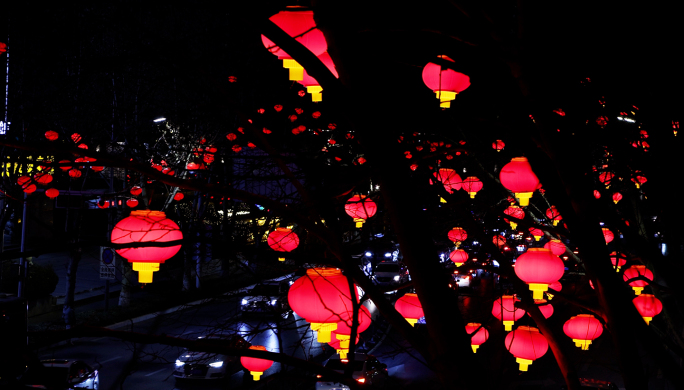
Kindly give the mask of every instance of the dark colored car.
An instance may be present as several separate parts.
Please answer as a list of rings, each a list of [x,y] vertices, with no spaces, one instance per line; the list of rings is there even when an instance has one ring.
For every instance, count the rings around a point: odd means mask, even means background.
[[[290,280],[270,281],[265,281],[256,285],[251,289],[247,293],[241,300],[240,309],[243,314],[255,314],[279,316],[285,319],[291,312],[287,299],[287,295],[290,285]]]
[[[210,353],[185,349],[175,361],[175,369],[173,374],[176,379],[222,379],[240,370],[241,366],[239,361],[239,357],[213,353]],[[198,339],[210,341],[214,340],[218,343],[225,343],[226,346],[238,348],[248,348],[251,344],[238,335],[211,334],[211,335],[198,337]]]
[[[46,389],[88,389],[95,390],[99,389],[99,372],[80,360],[58,359],[51,359],[47,360],[41,360],[42,367],[32,367],[22,376],[21,381],[27,388]]]

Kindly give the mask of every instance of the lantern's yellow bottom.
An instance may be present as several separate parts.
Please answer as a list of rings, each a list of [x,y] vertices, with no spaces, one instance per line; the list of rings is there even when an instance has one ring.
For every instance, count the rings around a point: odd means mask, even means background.
[[[307,86],[307,92],[311,94],[312,96],[312,102],[318,102],[322,101],[322,96],[321,91],[322,93],[322,87],[319,85],[315,85],[313,86]]]
[[[292,59],[283,59],[283,67],[289,69],[289,79],[292,81],[303,81],[303,67],[294,60]]]
[[[583,350],[588,350],[589,346],[592,342],[592,340],[587,340],[573,339],[573,342],[574,340],[576,346],[581,348]]]
[[[157,263],[137,262],[132,262],[132,269],[138,272],[138,279],[139,283],[152,283],[153,279],[153,273],[159,270],[161,264]]]
[[[511,331],[512,329],[513,324],[514,326],[514,321],[503,321],[504,327],[505,327],[505,331]]]
[[[528,206],[530,198],[533,196],[533,192],[523,192],[519,193],[514,193],[514,194],[518,201],[521,207],[522,206]]]
[[[533,295],[533,299],[543,299],[543,295],[546,290],[547,292],[548,286],[548,284],[534,283],[530,283],[528,288],[532,291]]]
[[[261,376],[264,373],[262,372],[250,371],[250,373],[252,376],[254,381],[259,381]]]
[[[479,348],[479,345],[472,345],[471,343],[471,347],[474,353],[476,353],[478,348]]]
[[[520,371],[528,371],[528,366],[532,364],[534,362],[531,360],[520,358],[516,358],[516,362],[518,362]]]
[[[311,329],[318,332],[317,337],[317,341],[320,343],[329,343],[331,340],[331,332],[337,329],[337,323],[311,323]]]

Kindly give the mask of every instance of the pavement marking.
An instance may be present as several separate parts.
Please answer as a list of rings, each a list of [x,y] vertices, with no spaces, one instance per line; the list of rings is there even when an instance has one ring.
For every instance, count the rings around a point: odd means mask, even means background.
[[[160,372],[167,370],[167,368],[163,368],[161,369],[160,369],[151,373],[144,375],[147,377],[151,376]]]
[[[112,358],[111,358],[107,360],[100,362],[100,364],[108,363],[108,362],[119,359],[123,356],[117,356]]]

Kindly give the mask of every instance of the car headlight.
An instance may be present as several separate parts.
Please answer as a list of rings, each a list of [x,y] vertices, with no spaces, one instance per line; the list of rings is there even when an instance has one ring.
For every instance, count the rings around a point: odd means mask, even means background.
[[[248,303],[249,302],[245,299],[242,299],[241,304],[243,305],[247,305]]]
[[[277,299],[276,301],[275,299],[271,301],[271,305],[275,306],[277,303]]]
[[[398,275],[397,275],[393,277],[394,281],[398,281],[400,280],[400,276]]]
[[[223,363],[223,361],[216,361],[218,362],[211,363],[208,365],[214,368],[218,368],[222,367]]]
[[[175,363],[176,366],[179,367],[183,366],[185,363],[185,362],[178,360],[176,360]]]

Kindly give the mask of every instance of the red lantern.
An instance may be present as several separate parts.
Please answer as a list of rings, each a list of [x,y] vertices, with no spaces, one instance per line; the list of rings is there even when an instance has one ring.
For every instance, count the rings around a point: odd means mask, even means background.
[[[511,331],[514,322],[522,317],[526,314],[525,310],[515,307],[515,302],[521,301],[512,295],[505,295],[500,298],[496,299],[493,304],[492,313],[495,317],[503,322],[506,331]]]
[[[517,206],[513,205],[511,205],[506,209],[504,210],[504,214],[521,220],[525,218],[525,214],[524,210]],[[511,227],[514,231],[517,227],[517,222],[509,220],[505,218],[504,217],[504,221],[510,224]]]
[[[28,194],[32,193],[36,191],[37,187],[35,184],[28,184],[23,190],[24,192]]]
[[[505,237],[499,235],[495,235],[497,236],[494,236],[492,241],[496,246],[500,248],[504,246],[506,244],[506,240]]]
[[[544,232],[540,229],[536,229],[538,228],[531,227],[529,230],[530,234],[534,237],[535,241],[539,241],[544,235]]]
[[[615,192],[612,197],[613,202],[616,204],[623,198],[622,194],[618,192]]]
[[[566,246],[564,245],[562,241],[556,239],[552,239],[544,245],[544,248],[551,250],[551,251],[554,255],[559,256],[564,254],[566,250]]]
[[[69,176],[72,178],[77,178],[81,177],[82,173],[80,170],[76,169],[72,169],[70,170],[69,171]]]
[[[459,249],[456,249],[450,253],[450,260],[453,261],[456,266],[456,267],[460,267],[463,264],[468,260],[468,253],[463,250]]]
[[[350,335],[341,335],[336,332],[338,331],[331,331],[331,341],[327,344],[335,349],[339,355],[341,359],[346,359],[349,351],[350,339]],[[355,344],[357,344],[360,339],[358,332],[355,339]],[[346,341],[340,339],[340,337],[346,337]]]
[[[505,143],[501,140],[496,140],[496,141],[492,143],[492,148],[499,152],[504,149],[505,145]]]
[[[557,226],[558,224],[562,219],[562,217],[558,211],[555,206],[551,206],[545,213],[548,219],[552,221],[553,225],[553,226]]]
[[[215,154],[207,153],[203,156],[203,161],[208,164],[209,164],[213,163],[215,158],[214,155]]]
[[[535,299],[534,301],[540,311],[544,317],[544,318],[548,319],[554,312],[553,306],[544,299]]]
[[[440,181],[444,186],[445,190],[449,193],[462,189],[462,182],[461,178],[453,169],[445,168],[440,168],[434,175],[436,179]]]
[[[456,247],[460,246],[461,242],[465,241],[467,238],[467,233],[464,229],[459,227],[455,227],[448,232],[448,237],[456,246]]]
[[[184,194],[181,192],[176,192],[176,194],[174,196],[174,200],[179,201],[183,200],[184,198]]]
[[[397,300],[395,304],[395,308],[413,327],[421,317],[424,317],[422,306],[417,296],[417,294],[413,293],[407,293]]]
[[[102,209],[106,209],[110,207],[110,201],[102,199],[100,199],[97,203],[98,208]]]
[[[61,169],[64,171],[68,171],[73,168],[71,167],[73,166],[60,166],[60,170]],[[61,164],[64,163],[69,163],[72,161],[68,160],[62,160],[58,162]]]
[[[503,186],[514,193],[521,206],[529,206],[529,200],[539,185],[539,180],[532,170],[527,158],[523,157],[514,158],[500,170],[500,180]]]
[[[318,342],[323,343],[330,342],[330,332],[337,329],[337,323],[343,313],[347,313],[352,307],[352,296],[350,292],[348,280],[339,269],[321,268],[307,269],[306,275],[297,279],[290,288],[288,294],[288,301],[293,311],[311,323],[311,329],[318,332]],[[358,300],[358,293],[354,289],[354,299]]]
[[[23,188],[21,189],[25,189],[28,186],[31,181],[31,178],[27,176],[21,176],[17,178],[17,184]]]
[[[199,164],[198,164],[194,162],[191,162],[186,165],[186,169],[190,171],[198,170],[200,168]]]
[[[468,323],[466,326],[466,332],[471,335],[471,348],[475,354],[480,345],[487,341],[489,336],[489,332],[479,323]]]
[[[133,210],[130,215],[117,223],[112,230],[111,241],[116,244],[135,243],[162,242],[180,240],[184,237],[177,224],[166,217],[165,213],[160,211],[140,210]],[[140,283],[152,283],[153,272],[159,271],[159,265],[176,254],[180,250],[181,244],[167,247],[140,247],[116,249],[117,253],[133,264],[133,270],[138,271]]]
[[[138,196],[142,194],[142,188],[138,186],[133,186],[130,190],[131,195],[136,196]]]
[[[603,327],[600,321],[592,315],[586,314],[579,314],[581,315],[571,317],[564,325],[563,328],[564,333],[574,341],[576,346],[581,348],[583,350],[587,350],[594,339],[598,338],[603,333]]]
[[[602,228],[602,233],[603,233],[606,244],[607,244],[613,241],[614,237],[614,234],[610,229],[606,228]]]
[[[77,143],[81,141],[81,135],[77,133],[73,133],[71,136],[72,141],[75,143]]]
[[[126,200],[126,205],[130,208],[134,208],[138,206],[138,200],[134,198],[133,198]]]
[[[292,230],[288,228],[283,228],[281,227],[269,233],[267,241],[269,246],[275,251],[284,252],[289,252],[293,250],[298,247],[299,243],[299,238]],[[283,261],[286,259],[280,256],[279,261]]]
[[[562,284],[558,281],[551,284],[549,284],[549,289],[551,289],[557,292],[561,291],[562,289]],[[547,294],[547,299],[550,300],[553,298],[553,294],[547,291],[546,296]]]
[[[633,302],[640,315],[642,316],[647,324],[649,324],[653,317],[659,314],[662,310],[663,306],[660,300],[651,294],[641,294],[634,298]]]
[[[7,50],[7,45],[4,43],[0,42],[0,55],[6,52]]]
[[[466,75],[447,68],[444,68],[440,65],[430,62],[424,68],[422,74],[422,78],[426,86],[435,92],[437,97],[440,101],[440,108],[449,108],[451,100],[455,99],[456,95],[466,89],[470,86],[470,78]],[[439,56],[444,60],[454,62],[445,56]]]
[[[462,188],[469,194],[471,198],[474,198],[477,192],[481,190],[483,187],[483,183],[476,177],[472,176],[467,178],[463,181]]]
[[[602,196],[601,195],[599,191],[598,190],[594,190],[594,192],[593,193],[595,198],[598,199]]]
[[[626,264],[626,260],[624,256],[613,251],[610,255],[611,262],[613,266],[616,270],[616,272],[619,272],[621,267]]]
[[[623,276],[623,280],[628,283],[632,287],[636,294],[636,295],[640,295],[646,285],[650,284],[648,282],[640,279],[629,282],[632,279],[639,277],[643,277],[651,281],[653,280],[653,273],[643,265],[634,265],[624,271]]]
[[[58,190],[54,188],[50,188],[45,191],[45,194],[48,198],[53,199],[59,196],[59,190]]]
[[[318,102],[322,101],[322,88],[316,79],[308,75],[308,74],[304,68],[303,73],[303,79],[299,83],[306,87],[308,93],[312,94],[312,102]],[[327,51],[318,56],[318,58],[330,71],[336,78],[338,75],[333,62]]]
[[[599,175],[599,181],[604,184],[606,188],[609,188],[612,181],[615,176],[612,172],[604,172]]]
[[[258,381],[263,372],[269,369],[272,365],[273,361],[266,359],[255,358],[246,356],[242,356],[240,359],[242,366],[249,371],[252,376],[254,381]],[[266,347],[257,345],[253,345],[248,348],[254,350],[267,351]]]
[[[357,228],[361,228],[365,220],[375,215],[378,206],[369,198],[364,195],[354,195],[349,199],[345,205],[345,212],[354,219]]]
[[[547,291],[549,284],[557,281],[563,276],[564,270],[564,265],[562,260],[548,249],[542,248],[529,248],[525,253],[518,257],[514,268],[516,275],[528,285],[533,294],[533,299],[542,299],[544,291]]]
[[[505,343],[506,348],[516,357],[516,362],[518,362],[520,371],[527,371],[529,366],[535,360],[543,356],[548,351],[548,343],[544,336],[539,331],[537,328],[526,326],[520,326],[514,331],[510,333],[506,336]]]
[[[289,35],[306,47],[315,55],[319,56],[327,50],[327,44],[321,31],[315,28],[316,26],[313,16],[313,11],[282,11],[268,18]],[[289,69],[289,79],[295,81],[301,81],[303,78],[303,68],[284,51],[267,38],[262,35],[262,41],[265,47],[273,54],[283,61],[283,67]]]
[[[45,133],[45,137],[50,141],[54,141],[58,139],[59,135],[58,133],[52,130],[50,130]]]
[[[647,183],[647,179],[646,177],[641,175],[637,175],[637,176],[631,179],[635,184],[637,189],[639,189],[641,185],[643,185],[646,181]]]

